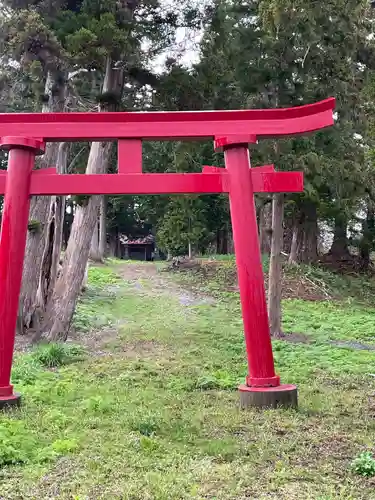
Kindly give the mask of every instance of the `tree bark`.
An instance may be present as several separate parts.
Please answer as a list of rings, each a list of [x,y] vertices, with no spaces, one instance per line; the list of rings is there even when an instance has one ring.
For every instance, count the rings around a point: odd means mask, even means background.
[[[109,239],[109,256],[114,258],[119,257],[118,252],[118,235],[116,234],[111,233]]]
[[[47,303],[50,298],[56,282],[58,273],[63,240],[63,231],[65,211],[65,196],[51,196],[49,215],[47,225],[45,246],[42,259],[40,276],[37,297],[37,305],[43,311]],[[68,148],[68,143],[60,143],[58,152],[57,167],[58,174],[67,174]]]
[[[307,264],[315,262],[318,260],[318,234],[317,207],[313,202],[305,201],[300,208],[299,216],[296,218],[293,230],[293,234],[289,263],[292,264],[303,263]]]
[[[66,341],[75,308],[83,282],[89,253],[93,230],[97,219],[97,214],[101,196],[91,196],[86,205],[77,207],[67,248],[64,257],[62,269],[46,311],[45,320],[40,332],[46,334],[47,341]],[[108,162],[111,143],[92,143],[86,173],[104,173]]]
[[[362,237],[359,244],[360,250],[361,263],[361,267],[363,271],[368,271],[371,263],[371,251],[374,247],[375,227],[375,212],[371,202],[369,202],[367,208],[366,217],[362,223]]]
[[[271,203],[267,202],[262,205],[259,210],[259,232],[260,248],[262,255],[270,255],[271,249],[271,244],[272,222],[272,207]]]
[[[286,219],[284,215],[284,221],[283,225],[284,229],[283,242],[283,252],[287,254],[291,254],[291,249],[293,237],[294,229],[294,221],[292,217],[287,218]]]
[[[300,259],[301,263],[310,264],[318,261],[318,253],[317,249],[318,241],[318,232],[317,221],[311,221],[305,226],[303,234],[302,246],[300,254],[301,255]]]
[[[95,262],[102,262],[99,249],[99,220],[98,215],[97,213],[95,225],[91,240],[89,256],[89,259]],[[98,209],[99,211],[99,207],[98,205]]]
[[[348,245],[347,232],[348,222],[347,218],[345,214],[338,214],[335,218],[334,234],[331,248],[329,252],[335,259],[339,260],[349,258],[350,254]]]
[[[81,286],[81,290],[82,292],[86,291],[88,283],[88,279],[89,263],[87,262],[86,264],[83,281]]]
[[[272,204],[272,226],[271,249],[269,271],[268,300],[268,310],[270,325],[270,331],[272,336],[277,338],[283,336],[281,327],[282,313],[281,309],[282,287],[282,267],[281,254],[283,246],[283,225],[284,203],[284,194],[274,194]]]
[[[216,253],[220,255],[224,255],[228,254],[228,230],[225,226],[224,228],[218,229],[216,235]]]
[[[19,317],[18,324],[21,328],[19,333],[24,333],[24,328],[28,329],[33,325],[33,321],[36,317],[38,307],[37,302],[37,293],[40,276],[42,260],[45,246],[45,239],[50,229],[47,224],[50,205],[50,198],[45,196],[32,197],[30,211],[30,229],[28,233],[23,270],[23,278],[20,299]],[[45,88],[45,94],[49,97],[48,101],[43,105],[42,112],[56,112],[63,111],[65,103],[65,94],[66,88],[64,75],[59,72],[54,73],[49,72],[46,79]],[[56,164],[58,157],[59,143],[48,143],[45,152],[39,163],[40,168],[47,168]]]
[[[296,222],[293,227],[293,231],[291,245],[288,262],[289,265],[294,265],[298,264],[298,256],[300,244],[300,229],[299,224],[300,223]]]
[[[105,258],[107,253],[107,226],[106,222],[107,210],[107,198],[104,194],[101,198],[100,209],[99,232],[99,252],[102,262]]]
[[[192,254],[193,256],[192,250],[192,246],[190,240],[188,243],[188,258],[191,259],[192,259]]]
[[[45,319],[39,333],[34,339],[38,340],[43,334],[48,341],[63,341],[67,339],[72,319],[84,278],[94,228],[97,221],[100,200],[100,196],[90,196],[82,205],[77,206],[67,248],[64,257],[61,273],[57,280],[51,299],[47,305]],[[105,173],[107,169],[112,143],[102,143],[94,142],[91,146],[86,173],[91,174],[98,174]],[[119,68],[114,68],[109,56],[106,63],[106,70],[103,88],[103,94],[110,93],[121,96],[123,84],[123,70]]]

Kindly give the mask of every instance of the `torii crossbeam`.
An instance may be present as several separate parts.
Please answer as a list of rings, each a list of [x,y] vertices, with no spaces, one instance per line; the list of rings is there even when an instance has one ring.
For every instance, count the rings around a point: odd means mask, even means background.
[[[332,125],[335,100],[331,98],[316,104],[287,109],[265,110],[182,112],[109,113],[0,114],[0,147],[9,151],[8,170],[0,173],[0,194],[5,194],[0,239],[0,407],[20,403],[20,395],[14,392],[10,381],[18,306],[27,233],[30,199],[31,195],[108,194],[178,194],[229,193],[230,206],[249,369],[245,384],[239,387],[242,406],[294,406],[298,403],[296,386],[280,384],[280,378],[275,372],[268,320],[254,199],[254,192],[299,192],[303,190],[303,175],[299,172],[275,172],[273,165],[250,169],[248,143],[256,143],[259,138],[274,137],[307,133]],[[194,140],[199,138],[214,138],[216,150],[224,151],[226,169],[208,166],[203,167],[202,173],[160,174],[142,173],[142,140]],[[45,142],[118,140],[118,174],[59,175],[53,167],[33,171],[35,155],[43,154]]]

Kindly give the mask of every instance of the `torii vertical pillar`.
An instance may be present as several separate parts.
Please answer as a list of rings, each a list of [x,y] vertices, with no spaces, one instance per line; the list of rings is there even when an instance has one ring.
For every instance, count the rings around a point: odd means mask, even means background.
[[[225,164],[229,177],[229,193],[233,235],[237,266],[248,364],[248,373],[245,384],[239,387],[241,407],[297,407],[297,388],[293,385],[281,385],[279,376],[275,374],[274,363],[268,317],[261,257],[258,239],[258,233],[253,189],[248,144],[257,142],[255,136],[229,136],[215,138],[215,146],[216,150],[224,151]]]
[[[2,218],[0,241],[0,408],[17,405],[20,403],[20,395],[13,392],[13,387],[10,382],[16,327],[18,302],[21,286],[28,223],[30,200],[30,180],[36,154],[42,154],[44,146],[43,142],[38,140],[19,137],[3,137],[0,144],[0,148],[9,151],[8,166]]]

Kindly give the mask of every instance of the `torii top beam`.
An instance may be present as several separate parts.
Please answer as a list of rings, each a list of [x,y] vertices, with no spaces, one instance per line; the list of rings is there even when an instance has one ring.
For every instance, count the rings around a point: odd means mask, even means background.
[[[308,133],[333,125],[333,110],[335,106],[335,98],[330,98],[317,103],[292,108],[218,111],[154,112],[58,113],[22,113],[0,114],[0,136],[19,136],[39,138],[46,142],[75,141],[108,141],[123,138],[134,138],[150,140],[189,140],[237,135],[253,135],[259,138],[275,137]]]

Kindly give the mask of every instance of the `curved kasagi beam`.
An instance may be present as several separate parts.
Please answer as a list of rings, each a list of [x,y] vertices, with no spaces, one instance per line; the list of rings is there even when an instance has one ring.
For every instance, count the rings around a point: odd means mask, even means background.
[[[335,105],[335,98],[330,98],[317,103],[292,108],[272,109],[209,111],[164,112],[152,112],[60,113],[22,113],[0,114],[0,136],[16,136],[37,137],[47,142],[54,141],[115,140],[119,138],[135,138],[153,140],[212,138],[216,136],[239,135],[253,135],[260,138],[294,135],[312,132],[333,125],[333,112]]]

